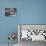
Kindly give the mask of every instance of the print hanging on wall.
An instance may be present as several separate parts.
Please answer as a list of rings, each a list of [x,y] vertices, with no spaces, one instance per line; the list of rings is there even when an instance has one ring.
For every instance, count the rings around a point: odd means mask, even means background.
[[[15,8],[5,8],[5,16],[16,16],[17,9]]]
[[[22,24],[18,25],[18,28],[19,32],[17,33],[20,33],[20,38],[19,36],[20,40],[26,40],[39,41],[46,41],[46,25],[42,24],[44,25],[39,25],[35,24],[37,25],[25,24],[20,25]]]

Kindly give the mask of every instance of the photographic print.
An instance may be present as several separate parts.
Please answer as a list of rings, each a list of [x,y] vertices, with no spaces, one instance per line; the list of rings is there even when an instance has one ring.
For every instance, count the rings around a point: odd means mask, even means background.
[[[46,43],[46,25],[37,25],[25,24],[22,24],[18,25],[18,31],[20,32],[17,32],[21,34],[17,36],[21,36],[18,38],[20,39],[19,43],[20,41],[20,46],[23,46],[28,44],[28,46],[32,46],[30,45],[35,42],[36,43],[37,41],[37,43],[41,41],[42,42],[44,42],[45,41]]]
[[[5,8],[5,16],[16,16],[17,9],[15,8]]]

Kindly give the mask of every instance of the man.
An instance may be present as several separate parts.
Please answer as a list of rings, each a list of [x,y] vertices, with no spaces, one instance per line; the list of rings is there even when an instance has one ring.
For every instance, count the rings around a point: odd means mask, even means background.
[[[9,10],[10,16],[16,16],[16,9],[14,8],[10,8]]]

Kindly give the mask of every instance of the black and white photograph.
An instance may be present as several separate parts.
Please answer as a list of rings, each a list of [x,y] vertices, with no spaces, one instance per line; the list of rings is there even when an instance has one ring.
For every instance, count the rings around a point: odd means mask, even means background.
[[[17,32],[21,34],[18,35],[19,37],[20,46],[32,46],[30,45],[34,46],[34,44],[38,45],[39,43],[39,46],[41,42],[41,46],[42,44],[43,46],[42,42],[43,44],[45,42],[46,44],[46,25],[37,25],[25,24],[21,24],[19,25],[18,26],[18,31],[20,32]]]
[[[5,8],[5,16],[16,16],[17,9],[15,8]]]

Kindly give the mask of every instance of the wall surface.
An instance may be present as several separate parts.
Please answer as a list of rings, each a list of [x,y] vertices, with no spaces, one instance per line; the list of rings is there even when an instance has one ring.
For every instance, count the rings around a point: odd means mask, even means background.
[[[9,32],[16,32],[17,33],[18,32],[17,28],[17,24],[46,24],[46,0],[0,0],[0,44],[7,44],[8,42],[7,35],[8,37]],[[4,9],[6,8],[17,8],[17,16],[13,17],[6,17],[5,14],[5,10]],[[16,41],[17,43],[17,40]]]

